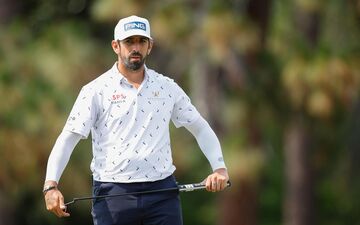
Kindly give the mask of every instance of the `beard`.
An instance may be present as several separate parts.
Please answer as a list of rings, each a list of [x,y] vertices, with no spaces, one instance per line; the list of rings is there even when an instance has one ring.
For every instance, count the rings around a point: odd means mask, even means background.
[[[138,52],[134,52],[130,54],[129,57],[124,58],[123,61],[127,69],[134,71],[136,71],[140,69],[144,64],[145,63],[146,55],[145,57]],[[131,57],[139,57],[139,60],[131,61]]]

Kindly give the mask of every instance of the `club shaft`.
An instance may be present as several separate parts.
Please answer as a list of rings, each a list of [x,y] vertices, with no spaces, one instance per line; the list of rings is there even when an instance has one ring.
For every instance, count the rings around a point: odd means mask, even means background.
[[[85,200],[90,200],[106,198],[123,196],[128,195],[146,194],[163,192],[176,191],[183,192],[187,192],[206,188],[205,184],[201,183],[197,183],[193,184],[187,184],[179,185],[176,187],[161,189],[145,191],[135,192],[125,193],[106,195],[93,196],[85,197],[73,198],[73,200],[65,204],[65,206],[72,204],[78,201]],[[227,187],[231,186],[231,182],[227,182]]]

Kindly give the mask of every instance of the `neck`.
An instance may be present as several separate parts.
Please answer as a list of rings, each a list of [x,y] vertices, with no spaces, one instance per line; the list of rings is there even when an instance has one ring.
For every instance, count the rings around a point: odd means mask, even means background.
[[[118,62],[117,65],[117,67],[119,71],[128,81],[130,83],[136,87],[137,88],[139,87],[144,79],[145,73],[145,67],[143,66],[139,69],[135,71],[127,68],[122,64]]]

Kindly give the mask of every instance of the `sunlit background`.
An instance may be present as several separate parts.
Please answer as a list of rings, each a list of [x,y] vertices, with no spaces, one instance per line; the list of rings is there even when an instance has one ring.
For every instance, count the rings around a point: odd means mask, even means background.
[[[116,59],[110,44],[113,37],[113,29],[120,18],[134,14],[149,18],[155,43],[154,49],[147,62],[147,66],[176,80],[190,96],[200,112],[209,122],[220,139],[233,186],[221,193],[209,193],[202,191],[181,194],[184,225],[360,225],[360,12],[360,0],[181,0],[146,1],[114,0],[0,0],[0,225],[88,224],[92,224],[90,202],[78,202],[70,208],[71,218],[61,219],[46,211],[42,194],[47,159],[53,145],[63,126],[81,87],[111,67]],[[176,176],[180,183],[200,182],[211,172],[210,167],[191,134],[184,129],[176,129],[171,125],[173,155],[177,169]],[[79,142],[60,181],[60,187],[66,200],[91,194],[91,176],[89,168],[91,157],[91,140]]]

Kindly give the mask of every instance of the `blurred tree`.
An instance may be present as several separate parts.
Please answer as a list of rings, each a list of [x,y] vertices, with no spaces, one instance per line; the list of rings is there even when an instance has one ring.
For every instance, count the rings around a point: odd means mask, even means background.
[[[107,69],[115,59],[110,46],[114,26],[120,17],[136,14],[150,18],[155,46],[147,65],[177,80],[191,96],[200,111],[209,121],[220,137],[234,187],[217,196],[202,192],[182,196],[185,224],[247,224],[359,224],[359,169],[356,162],[358,158],[360,74],[360,36],[359,23],[360,13],[359,0],[341,1],[282,0],[274,1],[248,0],[174,1],[170,0],[154,1],[105,0],[101,1],[71,0],[50,0],[12,1],[0,0],[0,95],[3,100],[0,105],[0,223],[13,224],[70,224],[91,223],[88,203],[71,209],[72,217],[68,220],[59,220],[45,211],[41,191],[47,158],[55,140],[62,127],[80,87]],[[207,175],[210,169],[195,142],[183,129],[172,129],[174,154],[178,180],[191,182]],[[86,141],[78,146],[62,178],[61,185],[66,198],[90,191],[89,166],[91,142]]]
[[[358,34],[358,29],[352,26],[353,20],[344,21],[342,29],[344,33],[352,33],[347,40],[347,47],[338,49],[338,40],[327,41],[330,36],[324,36],[333,26],[320,27],[322,22],[334,17],[341,10],[346,10],[351,16],[350,3],[346,2],[331,1],[327,3],[323,2],[299,1],[292,2],[286,1],[278,4],[276,9],[279,13],[287,7],[287,11],[293,11],[295,18],[291,21],[292,15],[283,13],[284,18],[278,21],[283,29],[279,33],[288,40],[275,48],[283,58],[285,64],[282,76],[290,105],[287,126],[285,127],[284,152],[286,161],[284,170],[286,175],[286,189],[284,201],[284,224],[319,224],[317,216],[322,209],[316,206],[316,188],[320,183],[313,180],[319,180],[319,168],[324,169],[318,163],[319,154],[333,155],[341,145],[338,141],[341,134],[341,128],[345,122],[344,117],[349,111],[352,102],[358,98],[359,92],[358,74],[347,59],[354,57],[353,50],[358,48],[350,36]],[[338,130],[330,135],[329,130]],[[331,51],[324,53],[324,47]],[[286,28],[284,21],[288,23]]]

